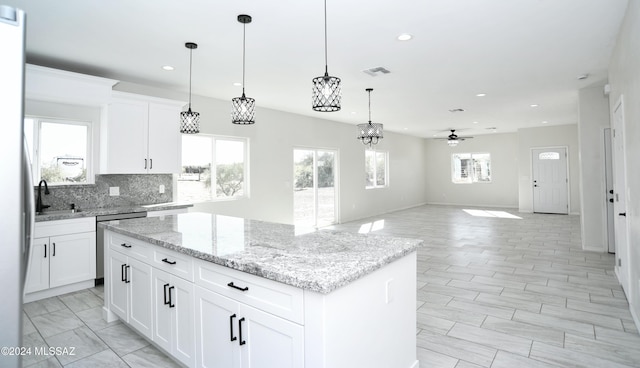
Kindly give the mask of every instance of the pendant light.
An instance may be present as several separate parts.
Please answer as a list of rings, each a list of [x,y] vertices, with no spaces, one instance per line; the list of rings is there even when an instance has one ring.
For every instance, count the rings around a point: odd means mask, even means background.
[[[243,23],[243,65],[242,88],[242,97],[237,97],[232,99],[232,124],[247,125],[255,123],[255,99],[246,97],[245,92],[245,44],[246,24],[251,23],[252,17],[248,15],[242,14],[237,17],[238,22]]]
[[[324,36],[325,42],[325,72],[324,76],[317,77],[312,80],[313,85],[312,90],[312,106],[313,110],[323,112],[330,112],[339,111],[341,108],[341,80],[337,77],[329,76],[328,72],[327,43],[327,15],[326,0],[324,0],[324,28],[325,32]]]
[[[368,123],[362,124],[357,124],[358,130],[358,135],[357,139],[361,140],[363,144],[367,145],[370,147],[378,143],[383,137],[383,124],[371,123],[371,94],[372,88],[368,88],[364,89],[369,93],[369,119]]]
[[[199,133],[200,123],[199,125],[200,114],[191,110],[191,102],[192,60],[192,51],[198,47],[196,43],[190,42],[185,43],[185,47],[190,50],[190,58],[189,81],[189,102],[188,111],[184,111],[180,113],[180,132],[186,134],[195,134]]]

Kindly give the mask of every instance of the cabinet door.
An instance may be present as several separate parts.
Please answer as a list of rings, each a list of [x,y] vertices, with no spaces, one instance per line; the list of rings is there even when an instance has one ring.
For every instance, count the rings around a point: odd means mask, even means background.
[[[236,368],[240,366],[240,356],[238,334],[238,303],[230,299],[200,287],[196,286],[195,291],[196,315],[195,319],[196,325],[196,367],[216,368],[221,367]]]
[[[147,156],[148,103],[137,101],[130,101],[118,100],[109,105],[106,128],[102,130],[102,134],[106,134],[106,143],[104,139],[101,143],[107,145],[101,149],[107,154],[102,160],[101,172],[109,174],[123,174],[146,173],[149,164]]]
[[[49,261],[50,257],[49,238],[35,238],[31,247],[30,256],[25,285],[25,293],[35,292],[49,288]]]
[[[169,304],[170,275],[166,272],[155,269],[152,270],[153,278],[153,288],[154,292],[153,309],[154,313],[153,336],[153,340],[156,344],[167,351],[171,351],[171,347],[172,343],[171,338],[172,333],[171,328],[172,323],[171,318],[172,310]]]
[[[179,131],[179,113],[182,110],[175,106],[165,105],[154,103],[149,103],[148,151],[148,156],[150,160],[149,173],[181,173],[181,135]]]
[[[128,258],[128,271],[129,287],[128,295],[129,303],[128,307],[129,313],[129,317],[128,322],[141,334],[151,339],[153,334],[152,324],[153,320],[153,313],[152,303],[153,297],[152,268],[148,265],[132,258]]]
[[[245,318],[242,324],[242,339],[247,343],[241,346],[241,359],[243,368],[300,368],[304,366],[304,331],[302,326],[240,303],[239,315]]]
[[[195,311],[194,284],[176,276],[171,276],[171,286],[175,288],[171,290],[170,296],[173,307],[173,327],[172,331],[173,339],[173,349],[171,350],[174,357],[189,367],[195,366],[195,348],[196,344],[195,337]]]
[[[109,251],[108,267],[109,287],[109,309],[124,321],[128,321],[127,304],[128,300],[127,293],[128,289],[125,277],[125,269],[127,265],[127,257],[118,252],[113,251]]]
[[[82,233],[50,237],[50,286],[51,288],[88,280],[95,279],[96,275],[96,235],[94,231],[87,233]]]

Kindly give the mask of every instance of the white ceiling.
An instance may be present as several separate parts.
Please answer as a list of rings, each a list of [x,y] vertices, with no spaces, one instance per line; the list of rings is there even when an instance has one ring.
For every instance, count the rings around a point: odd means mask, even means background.
[[[136,0],[3,0],[4,4],[25,9],[28,18],[27,43],[27,62],[132,82],[184,91],[187,100],[189,51],[183,46],[186,41],[196,42],[199,46],[193,53],[193,93],[228,100],[241,94],[241,88],[232,84],[242,80],[242,25],[235,20],[238,14],[250,14],[254,21],[246,27],[246,95],[255,99],[258,106],[256,124],[260,124],[260,107],[270,108],[354,124],[367,122],[367,87],[372,87],[372,121],[384,124],[385,130],[430,138],[437,132],[453,128],[475,135],[490,132],[485,128],[496,127],[498,132],[511,132],[523,127],[577,123],[578,116],[578,92],[579,88],[606,83],[608,63],[628,0],[328,0],[328,43],[329,73],[342,79],[343,86],[342,111],[329,113],[311,111],[311,79],[324,74],[323,0]],[[367,76],[362,70],[378,66],[386,67],[392,73],[375,77]],[[396,37],[402,33],[411,33],[415,38],[401,43]],[[170,64],[176,69],[168,73],[160,68]],[[449,113],[452,108],[464,108],[465,112]],[[587,80],[577,80],[578,75],[590,74]]]

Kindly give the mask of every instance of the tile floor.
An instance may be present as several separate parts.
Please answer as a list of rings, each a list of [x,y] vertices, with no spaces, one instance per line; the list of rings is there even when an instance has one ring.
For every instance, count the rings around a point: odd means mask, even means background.
[[[417,334],[417,355],[422,367],[465,368],[490,367],[495,368],[590,367],[640,367],[640,337],[631,317],[624,294],[613,273],[613,255],[581,251],[579,216],[523,214],[510,210],[472,208],[471,214],[460,207],[423,206],[334,226],[338,229],[425,239],[425,246],[418,251]],[[26,304],[24,308],[24,346],[76,346],[75,356],[27,356],[23,363],[25,367],[171,367],[176,364],[119,321],[107,324],[101,318],[102,288],[100,287]]]

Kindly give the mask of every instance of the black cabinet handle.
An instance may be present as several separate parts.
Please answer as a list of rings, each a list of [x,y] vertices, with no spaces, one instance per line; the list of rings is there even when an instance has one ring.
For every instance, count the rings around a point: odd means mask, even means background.
[[[145,163],[144,165],[144,169],[147,169],[147,159],[144,159]]]
[[[174,286],[170,286],[172,287],[169,287],[168,291],[169,295],[169,307],[171,308],[175,307],[175,304],[173,304],[171,290],[174,289]]]
[[[131,281],[129,279],[128,275],[128,271],[130,267],[129,265],[126,265],[125,270],[125,283],[130,283]]]
[[[121,246],[127,248],[131,248],[132,246],[125,243],[122,243]]]
[[[242,288],[235,285],[233,284],[235,283],[231,282],[227,284],[228,286],[236,289],[242,291],[247,291],[250,289],[247,287]]]
[[[152,159],[149,159],[150,163],[150,165],[149,169],[152,169],[153,163]]]
[[[44,244],[44,258],[48,257],[47,256],[47,244]]]
[[[234,336],[233,329],[233,320],[236,316],[236,314],[234,314],[230,316],[230,341],[234,341],[237,340],[237,337]]]
[[[167,288],[169,285],[168,283],[164,285],[164,303],[165,305],[169,304],[169,301],[167,299]]]
[[[244,316],[243,318],[239,319],[239,336],[240,338],[239,345],[243,345],[247,343],[245,342],[247,341],[243,340],[242,333],[242,322],[245,321],[245,320]]]
[[[57,243],[52,243],[53,247],[52,252],[52,256],[55,256],[56,244]]]
[[[623,216],[626,217],[626,212],[624,213],[619,213],[619,216]]]
[[[162,259],[162,262],[164,262],[168,264],[175,265],[176,263],[176,261],[170,261],[166,258]]]
[[[122,282],[126,282],[125,271],[126,264],[122,264],[121,267],[121,280]]]

